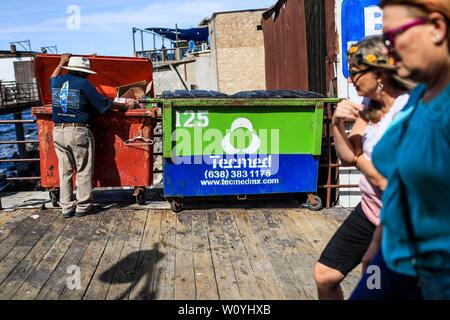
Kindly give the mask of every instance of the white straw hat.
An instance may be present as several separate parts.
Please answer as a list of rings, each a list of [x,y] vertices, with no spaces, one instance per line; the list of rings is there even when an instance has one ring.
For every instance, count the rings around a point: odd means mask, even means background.
[[[78,71],[87,73],[92,74],[97,74],[96,72],[91,70],[90,67],[90,62],[88,58],[84,57],[70,57],[68,64],[68,66],[63,66],[62,68],[69,70]]]

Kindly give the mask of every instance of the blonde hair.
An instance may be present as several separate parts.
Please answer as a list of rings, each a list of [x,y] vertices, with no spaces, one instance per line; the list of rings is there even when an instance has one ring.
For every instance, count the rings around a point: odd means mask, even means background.
[[[450,21],[450,0],[380,0],[380,4],[381,8],[391,5],[402,5],[406,6],[415,7],[418,11],[422,12],[422,15],[428,14],[432,12],[438,12],[442,14]]]

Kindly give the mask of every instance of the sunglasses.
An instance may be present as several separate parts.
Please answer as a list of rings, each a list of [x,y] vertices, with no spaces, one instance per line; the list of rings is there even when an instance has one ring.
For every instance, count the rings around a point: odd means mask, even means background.
[[[428,20],[423,18],[418,18],[397,28],[387,31],[383,33],[383,38],[386,46],[390,52],[394,52],[395,50],[395,40],[397,36],[405,32],[411,28],[417,26],[425,24],[429,21]]]
[[[364,74],[369,72],[373,70],[375,68],[373,67],[368,67],[368,68],[361,70],[356,70],[358,71],[352,70],[348,70],[349,76],[349,77],[353,79],[354,78],[358,75]]]

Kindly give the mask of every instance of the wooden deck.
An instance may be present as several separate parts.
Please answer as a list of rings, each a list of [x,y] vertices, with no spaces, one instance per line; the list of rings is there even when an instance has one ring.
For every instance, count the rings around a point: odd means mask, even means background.
[[[57,210],[26,209],[9,212],[0,212],[0,299],[251,299],[316,299],[316,291],[312,276],[312,268],[322,249],[349,211],[345,209],[334,209],[317,212],[301,209],[212,209],[184,211],[177,215],[168,210],[144,210],[110,209],[91,217],[63,219]],[[342,284],[347,297],[358,279],[359,273],[358,267]],[[81,285],[75,290],[68,289],[73,285]],[[78,269],[80,277],[76,278]]]

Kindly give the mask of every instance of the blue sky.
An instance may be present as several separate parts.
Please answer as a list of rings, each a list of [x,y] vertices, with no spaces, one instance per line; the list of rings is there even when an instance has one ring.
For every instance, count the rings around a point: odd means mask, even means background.
[[[0,0],[0,50],[9,50],[9,42],[25,40],[31,40],[32,51],[40,51],[41,46],[50,46],[57,45],[59,53],[66,52],[77,54],[121,55],[128,56],[133,55],[132,36],[132,27],[144,28],[149,27],[173,27],[177,22],[179,28],[186,28],[195,27],[204,17],[209,17],[215,12],[249,9],[266,8],[274,4],[277,0],[138,0],[131,1],[119,0],[39,0],[35,1],[31,0]],[[153,41],[150,35],[145,37],[146,49],[151,49]],[[78,20],[78,9],[80,19]]]

